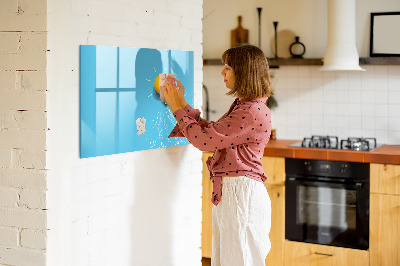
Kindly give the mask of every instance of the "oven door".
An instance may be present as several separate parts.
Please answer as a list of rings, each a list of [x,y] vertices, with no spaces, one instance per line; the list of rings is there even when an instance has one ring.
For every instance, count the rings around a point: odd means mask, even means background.
[[[368,183],[354,183],[322,181],[317,179],[312,181],[304,178],[286,176],[286,205],[285,212],[286,218],[285,229],[286,239],[296,241],[360,249],[367,250],[369,245],[369,187]]]

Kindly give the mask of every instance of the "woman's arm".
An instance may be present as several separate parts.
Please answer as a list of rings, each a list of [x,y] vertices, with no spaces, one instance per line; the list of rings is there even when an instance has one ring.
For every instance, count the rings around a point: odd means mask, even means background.
[[[230,113],[224,116],[216,122],[209,123],[205,126],[202,126],[199,121],[188,115],[184,108],[180,104],[177,89],[170,83],[166,83],[166,86],[162,88],[166,101],[178,123],[179,128],[179,132],[189,140],[193,146],[203,151],[209,151],[219,149],[230,148],[235,149],[235,146],[240,146],[250,142],[259,142],[259,131],[267,126],[263,121],[257,120],[249,108],[233,108],[234,105],[231,106]]]
[[[179,80],[174,77],[168,76],[167,79],[166,88],[169,88],[171,93],[166,97],[169,97],[170,104],[167,106],[174,108],[183,109],[187,115],[191,117],[197,121],[203,128],[209,125],[208,121],[200,117],[200,111],[191,107],[185,100],[184,93],[185,89],[183,85]],[[169,137],[185,137],[180,131],[178,123],[171,132]],[[175,96],[174,92],[177,92]],[[173,99],[170,97],[176,97]],[[174,88],[176,90],[171,90]],[[163,91],[163,92],[165,96],[165,92]],[[168,105],[167,98],[166,100]],[[170,110],[174,111],[173,109]]]
[[[262,124],[257,124],[253,114],[247,110],[243,110],[241,109],[233,111],[228,116],[224,117],[217,122],[211,123],[206,127],[202,127],[196,120],[189,116],[182,110],[177,109],[174,113],[174,116],[178,122],[180,131],[191,143],[195,147],[203,151],[209,151],[217,149],[222,149],[232,147],[251,142],[257,141],[256,136],[259,131],[257,127],[262,127]]]

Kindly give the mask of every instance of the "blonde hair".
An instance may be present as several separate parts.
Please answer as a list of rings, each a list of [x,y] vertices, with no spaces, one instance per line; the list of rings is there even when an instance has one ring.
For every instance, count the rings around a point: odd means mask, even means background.
[[[255,46],[251,45],[241,45],[234,48],[230,48],[223,53],[221,59],[223,63],[228,65],[233,69],[235,77],[235,82],[234,86],[226,95],[233,95],[240,98],[250,98],[252,99],[262,97],[268,97],[274,94],[271,87],[271,80],[269,70],[268,62],[262,50]]]

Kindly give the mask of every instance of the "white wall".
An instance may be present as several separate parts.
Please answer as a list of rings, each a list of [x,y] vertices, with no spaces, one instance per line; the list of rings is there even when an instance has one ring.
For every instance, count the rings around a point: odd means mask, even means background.
[[[49,228],[47,265],[87,265],[201,265],[201,187],[202,173],[201,153],[189,145],[85,159],[79,159],[79,45],[84,44],[188,50],[195,50],[195,107],[201,107],[202,61],[202,0],[151,0],[147,1],[119,0],[60,0],[48,2],[48,90],[48,126],[50,130],[48,134],[48,186]]]
[[[272,82],[278,104],[278,108],[272,110],[272,126],[277,129],[277,137],[281,139],[300,139],[314,135],[330,135],[337,136],[341,139],[349,137],[376,137],[378,142],[382,144],[400,144],[400,66],[384,66],[365,65],[366,72],[343,71],[333,72],[324,72],[319,70],[319,66],[282,66],[278,69],[272,69],[271,72],[274,77]],[[229,107],[232,102],[233,98],[225,95],[226,91],[222,79],[219,75],[222,66],[205,66],[204,71],[204,82],[210,91],[210,109],[217,112],[210,114],[210,120],[217,120]]]
[[[382,144],[400,144],[400,66],[368,66],[362,66],[367,70],[363,72],[342,71],[338,72],[320,72],[317,67],[283,67],[275,71],[275,80],[276,98],[280,106],[272,112],[272,119],[273,127],[277,128],[277,133],[279,138],[297,139],[313,135],[335,135],[340,138],[355,137],[376,137],[378,142]]]
[[[272,51],[274,35],[274,30],[273,21],[279,21],[277,31],[291,31],[300,36],[300,40],[306,45],[308,57],[316,57],[323,49],[325,41],[327,37],[324,31],[327,25],[326,18],[327,14],[326,1],[316,0],[283,0],[279,1],[267,0],[244,1],[238,0],[221,0],[217,1],[209,0],[204,0],[204,7],[203,29],[204,41],[204,58],[220,58],[222,53],[230,46],[230,31],[236,28],[238,24],[237,17],[242,15],[242,26],[249,31],[249,44],[258,45],[258,7],[262,7],[261,18],[261,48],[268,58],[273,55]]]
[[[44,265],[46,258],[46,220],[47,216],[46,205],[46,118],[46,0],[38,0],[33,4],[29,1],[0,1],[0,265]]]
[[[321,72],[318,66],[282,66],[278,69],[272,69],[274,91],[279,107],[272,111],[272,124],[277,130],[277,137],[283,139],[300,139],[314,135],[336,135],[340,138],[355,137],[376,137],[380,144],[400,144],[400,66],[389,66],[367,65],[364,72],[341,71],[337,72]],[[257,45],[258,19],[257,11],[258,3],[267,12],[262,21],[271,25],[275,19],[284,25],[281,29],[291,29],[302,38],[307,50],[305,57],[323,57],[326,44],[326,17],[321,15],[327,11],[326,7],[327,1],[284,1],[276,2],[268,1],[247,3],[236,1],[229,3],[234,7],[231,12],[226,8],[227,2],[205,0],[204,7],[203,31],[204,35],[204,58],[219,58],[223,51],[229,48],[229,30],[236,27],[236,16],[243,15],[244,22],[252,16],[253,22],[242,25],[250,30],[250,43]],[[357,47],[361,57],[369,57],[369,12],[400,11],[400,1],[387,0],[378,2],[357,0]],[[210,120],[216,120],[226,111],[233,99],[224,95],[226,91],[220,73],[222,66],[204,66],[204,82],[210,93],[210,109],[217,112],[210,115]],[[268,57],[273,54],[267,44],[267,39],[273,38],[273,26],[270,30],[271,37],[266,37],[267,33],[263,34],[262,48]]]
[[[273,21],[278,21],[278,32],[282,31],[286,32],[279,41],[291,44],[291,41],[286,40],[286,36],[292,36],[289,32],[300,37],[300,41],[306,46],[306,52],[304,56],[308,58],[320,58],[324,56],[327,39],[327,0],[283,0],[279,1],[269,0],[255,0],[251,1],[231,0],[204,0],[203,36],[204,50],[204,58],[220,58],[221,54],[230,46],[230,31],[237,27],[237,17],[242,15],[242,26],[249,30],[249,44],[258,45],[258,7],[262,7],[261,18],[261,47],[267,57],[273,56],[274,36],[274,30]],[[357,47],[360,57],[369,57],[370,12],[377,12],[400,11],[400,2],[397,0],[384,0],[380,1],[372,0],[356,0],[356,39]],[[283,49],[278,46],[278,53]]]

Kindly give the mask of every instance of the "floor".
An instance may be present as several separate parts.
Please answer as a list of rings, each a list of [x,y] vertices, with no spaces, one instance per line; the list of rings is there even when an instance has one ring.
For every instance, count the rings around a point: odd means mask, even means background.
[[[202,266],[211,266],[211,259],[209,258],[204,258],[203,256],[202,261]]]

